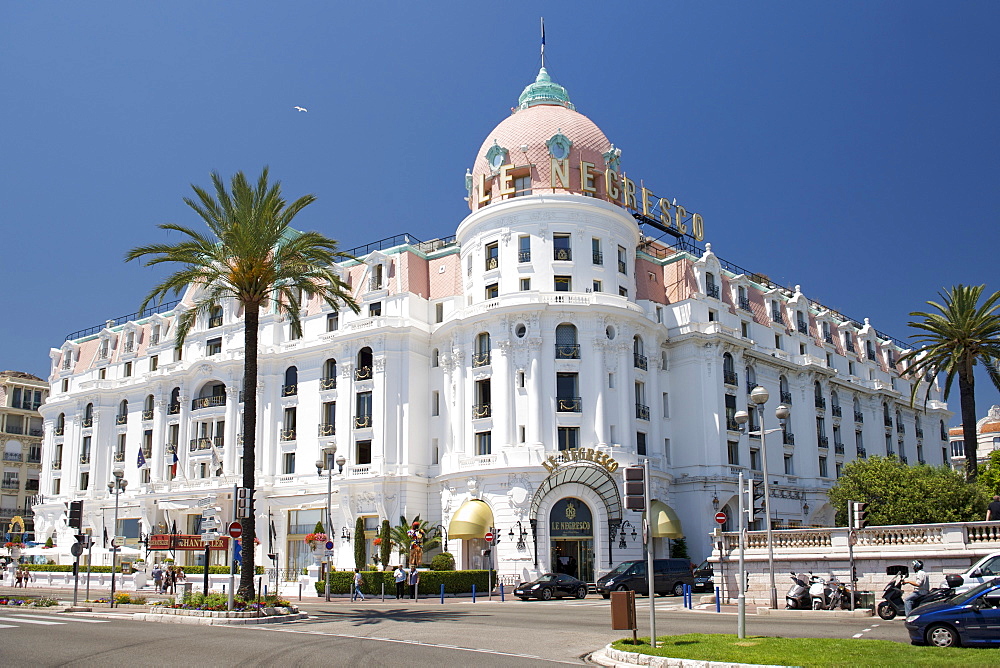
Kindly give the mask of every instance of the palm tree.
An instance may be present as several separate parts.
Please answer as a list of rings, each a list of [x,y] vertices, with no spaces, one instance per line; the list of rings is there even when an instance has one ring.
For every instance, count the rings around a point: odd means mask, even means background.
[[[400,557],[408,555],[414,539],[406,533],[412,529],[422,531],[425,536],[422,546],[425,551],[431,550],[441,545],[441,531],[416,515],[409,523],[404,516],[400,515],[400,524],[390,530],[391,541],[397,548]],[[421,564],[413,564],[418,566]]]
[[[334,262],[349,256],[337,250],[337,242],[317,232],[300,232],[288,226],[296,215],[316,198],[306,194],[288,205],[281,195],[280,181],[269,185],[266,166],[254,187],[240,171],[232,177],[229,191],[218,172],[211,173],[214,194],[192,184],[196,199],[183,198],[209,228],[209,235],[177,224],[161,224],[158,228],[179,233],[185,238],[175,244],[154,244],[134,248],[125,255],[126,262],[145,257],[145,267],[167,262],[181,267],[152,289],[141,306],[142,310],[155,300],[161,302],[171,292],[177,295],[193,284],[202,288],[191,307],[180,314],[175,329],[175,346],[179,350],[198,317],[209,313],[225,299],[233,299],[242,307],[244,318],[243,438],[243,483],[251,500],[249,516],[243,521],[243,545],[253,545],[256,537],[253,496],[255,481],[259,317],[262,308],[271,308],[290,319],[292,333],[301,336],[301,295],[318,295],[336,310],[345,304],[355,312],[360,311],[346,284],[334,271]],[[254,549],[244,550],[238,593],[247,600],[253,597]]]
[[[909,364],[908,370],[913,376],[910,402],[913,407],[923,377],[926,403],[933,385],[930,381],[940,373],[945,373],[944,398],[948,398],[953,380],[957,375],[959,387],[967,482],[975,482],[977,475],[977,446],[974,367],[979,360],[983,363],[992,382],[1000,390],[1000,374],[996,366],[1000,353],[1000,292],[992,293],[980,307],[979,302],[986,285],[968,286],[959,284],[947,292],[939,292],[943,305],[933,301],[925,302],[939,312],[910,312],[911,316],[923,319],[908,325],[923,331],[910,337],[922,346],[905,354],[898,361]]]

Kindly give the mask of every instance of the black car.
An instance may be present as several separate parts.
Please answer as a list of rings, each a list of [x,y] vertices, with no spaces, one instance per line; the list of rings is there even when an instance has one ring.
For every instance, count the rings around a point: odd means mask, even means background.
[[[586,598],[588,591],[587,583],[566,574],[552,573],[546,573],[534,581],[520,584],[514,589],[514,595],[524,600],[534,597],[543,600],[549,600],[555,597],[571,596],[580,599]]]
[[[693,573],[694,579],[693,591],[700,592],[714,592],[714,571],[712,566],[707,560],[695,568]]]

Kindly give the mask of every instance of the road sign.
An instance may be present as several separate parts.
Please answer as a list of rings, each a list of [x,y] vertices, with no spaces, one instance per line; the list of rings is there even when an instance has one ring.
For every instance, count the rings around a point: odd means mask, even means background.
[[[235,539],[239,539],[242,535],[242,526],[239,522],[235,521],[230,523],[228,528],[229,536]]]
[[[84,549],[82,543],[76,542],[71,545],[70,549],[71,553],[74,557],[78,557],[82,555]]]
[[[328,540],[325,544],[325,549],[328,551],[332,551],[334,548],[334,543],[332,540]]]
[[[331,549],[325,551],[325,557],[330,558],[334,557],[334,551]]]
[[[715,516],[715,521],[720,524],[724,524],[727,520],[727,515],[723,512],[718,512]]]
[[[486,532],[485,535],[485,541],[488,543],[493,543],[495,536],[493,532]]]
[[[122,547],[125,542],[125,536],[115,536],[112,541],[113,547]]]
[[[197,502],[197,507],[204,507],[213,505],[215,501],[215,497],[204,497]]]

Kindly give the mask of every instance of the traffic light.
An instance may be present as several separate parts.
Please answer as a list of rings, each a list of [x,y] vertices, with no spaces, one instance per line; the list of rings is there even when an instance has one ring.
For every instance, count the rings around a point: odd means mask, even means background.
[[[748,522],[751,523],[764,518],[766,514],[765,509],[765,500],[763,480],[758,480],[752,479],[747,481],[748,485]]]
[[[237,519],[244,519],[251,516],[251,510],[250,506],[251,498],[248,488],[242,487],[237,489]]]
[[[867,508],[869,504],[866,502],[851,502],[851,515],[853,522],[853,528],[858,529],[862,529],[866,527],[868,522],[867,515]]]
[[[68,523],[69,527],[77,530],[78,531],[82,531],[83,500],[75,500],[70,502],[69,509],[69,516]]]
[[[638,512],[643,512],[646,510],[645,499],[645,471],[643,466],[630,466],[624,468],[625,504],[626,509]]]

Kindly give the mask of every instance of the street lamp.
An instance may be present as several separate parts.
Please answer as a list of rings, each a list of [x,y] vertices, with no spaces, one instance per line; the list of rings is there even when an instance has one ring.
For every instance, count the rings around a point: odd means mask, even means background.
[[[115,535],[113,539],[113,551],[112,574],[110,603],[110,607],[114,608],[115,602],[115,575],[117,559],[117,553],[118,547],[117,543],[119,502],[119,495],[125,491],[128,482],[124,477],[124,471],[116,468],[113,472],[114,479],[107,483],[108,490],[115,495],[115,504],[114,519]]]
[[[323,459],[316,461],[317,474],[322,476],[322,471],[326,468],[328,484],[326,510],[328,540],[332,540],[333,530],[331,505],[332,503],[332,481],[334,457],[337,449],[336,444],[332,444],[329,448],[323,450]],[[329,561],[327,558],[327,570],[325,574],[325,600],[330,602],[330,584]]]
[[[766,446],[766,436],[768,432],[764,427],[764,404],[769,400],[769,394],[766,389],[758,385],[750,392],[750,400],[755,404],[758,414],[761,443],[764,501],[766,538],[768,549],[768,566],[770,583],[771,609],[777,609],[777,593],[775,581],[773,547],[772,524],[770,502],[767,447]],[[775,412],[777,419],[786,419],[790,413],[788,407],[783,404],[778,406]]]

